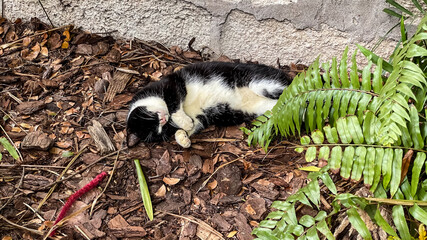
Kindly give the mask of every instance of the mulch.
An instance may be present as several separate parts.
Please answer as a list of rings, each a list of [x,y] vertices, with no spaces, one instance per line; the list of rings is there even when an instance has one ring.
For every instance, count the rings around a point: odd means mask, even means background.
[[[306,183],[307,172],[297,169],[307,165],[301,155],[281,145],[267,153],[260,149],[248,146],[244,136],[237,126],[222,128],[213,126],[192,137],[193,143],[191,149],[183,149],[173,141],[160,143],[144,144],[129,149],[125,147],[127,104],[135,92],[147,84],[191,63],[209,60],[213,57],[193,49],[189,42],[188,51],[176,46],[168,48],[158,43],[139,40],[119,40],[100,34],[92,34],[70,25],[54,29],[34,18],[27,22],[19,20],[12,22],[0,18],[0,136],[10,139],[19,151],[19,159],[14,159],[0,144],[0,233],[1,239],[44,239],[68,197],[89,182],[102,171],[107,171],[112,178],[75,201],[64,224],[56,231],[56,237],[64,239],[151,239],[253,239],[251,232],[271,210],[272,201],[283,200]],[[140,193],[133,159],[140,159],[149,186],[155,215],[151,222],[145,212]],[[302,69],[301,65],[278,66],[292,76]],[[99,136],[109,139],[109,144],[100,144]],[[218,61],[242,61],[221,56]]]

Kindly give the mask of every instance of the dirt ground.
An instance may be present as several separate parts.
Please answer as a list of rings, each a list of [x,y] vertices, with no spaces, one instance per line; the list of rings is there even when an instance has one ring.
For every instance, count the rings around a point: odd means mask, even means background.
[[[68,213],[69,217],[56,233],[56,238],[69,239],[252,239],[251,231],[271,211],[270,204],[276,200],[283,200],[305,184],[307,173],[297,169],[307,165],[301,156],[285,146],[279,146],[266,154],[263,150],[248,146],[238,126],[223,128],[211,127],[192,137],[193,143],[191,149],[183,149],[173,141],[153,144],[140,143],[136,148],[126,149],[126,128],[127,104],[135,92],[151,81],[158,81],[162,76],[193,62],[210,60],[210,56],[192,48],[190,42],[187,50],[176,47],[167,48],[158,43],[139,40],[116,40],[104,34],[95,35],[70,26],[54,29],[36,19],[26,22],[0,20],[0,136],[11,140],[19,151],[19,157],[15,160],[5,148],[0,145],[0,239],[43,239],[68,197],[89,182],[102,171],[107,171],[111,177],[76,201]],[[148,182],[155,214],[154,220],[149,221],[143,206],[133,159],[139,159]],[[103,128],[111,141],[110,147],[100,146],[96,136]],[[293,77],[300,66],[280,66]],[[241,61],[223,56],[218,61]],[[89,131],[90,127],[95,125],[95,133]]]

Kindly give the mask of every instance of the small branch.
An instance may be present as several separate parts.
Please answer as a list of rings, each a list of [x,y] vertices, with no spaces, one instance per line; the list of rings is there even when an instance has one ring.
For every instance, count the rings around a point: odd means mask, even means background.
[[[381,203],[391,205],[397,205],[410,206],[414,206],[414,204],[417,204],[419,206],[423,207],[427,206],[427,202],[426,201],[416,200],[404,200],[388,199],[378,198],[374,198],[366,197],[368,198],[364,198],[372,204]]]
[[[45,235],[42,232],[37,230],[25,227],[17,224],[11,221],[4,217],[5,216],[0,215],[0,219],[4,220],[4,221],[13,226],[19,229],[21,229],[32,233],[35,234],[42,236]]]
[[[44,7],[41,1],[42,0],[38,0],[38,1],[44,12],[52,27],[54,28],[54,26],[51,20]]]

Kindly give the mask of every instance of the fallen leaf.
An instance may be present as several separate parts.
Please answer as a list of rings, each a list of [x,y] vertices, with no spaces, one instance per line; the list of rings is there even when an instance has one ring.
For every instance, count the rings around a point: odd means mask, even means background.
[[[69,43],[65,41],[64,41],[61,46],[62,49],[68,49],[69,47]]]
[[[413,151],[411,148],[404,156],[402,162],[401,180],[401,182],[402,182],[408,171],[412,156],[413,156]]]
[[[40,52],[41,54],[42,55],[48,57],[48,48],[46,47],[42,47]]]
[[[65,36],[65,39],[64,40],[68,42],[71,40],[70,34],[68,30],[67,30],[63,32],[63,36]]]
[[[65,111],[65,113],[67,116],[78,113],[78,110],[74,108],[70,108],[69,110]]]
[[[30,38],[32,37],[28,37],[28,36],[24,38],[23,41],[23,46],[26,47],[30,45],[32,39]]]
[[[212,190],[216,188],[218,184],[219,183],[215,180],[213,180],[213,181],[208,183],[207,186],[209,190]]]
[[[179,178],[172,178],[164,177],[163,179],[163,183],[164,182],[169,185],[173,185],[177,184],[180,180]]]
[[[227,238],[233,238],[237,233],[237,231],[231,231],[227,236]]]
[[[59,148],[55,147],[51,147],[53,148],[50,148],[49,152],[52,154],[58,155],[62,153],[63,150]]]
[[[60,142],[56,142],[55,145],[60,148],[65,149],[70,147],[74,144],[73,143],[72,141],[58,141]]]
[[[62,42],[61,40],[61,36],[57,33],[53,33],[48,40],[48,46],[50,46],[51,50],[56,49],[60,47],[61,47]]]
[[[20,123],[20,126],[27,129],[30,129],[32,126],[26,123]]]
[[[162,184],[162,186],[158,189],[154,195],[155,195],[155,196],[160,198],[165,197],[166,191],[166,186]]]
[[[253,221],[253,220],[248,223],[253,227],[258,227],[259,223],[257,221]]]
[[[256,212],[249,203],[247,206],[246,204],[245,210],[248,214],[253,215],[257,214],[256,213]]]
[[[21,128],[17,127],[14,127],[10,130],[13,132],[20,133],[22,131]]]

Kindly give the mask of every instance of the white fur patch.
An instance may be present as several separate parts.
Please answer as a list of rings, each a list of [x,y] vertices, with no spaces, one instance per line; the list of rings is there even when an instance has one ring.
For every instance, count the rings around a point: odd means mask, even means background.
[[[251,114],[261,115],[266,111],[271,109],[277,101],[266,97],[262,96],[262,92],[265,88],[268,91],[274,92],[277,88],[281,89],[285,88],[280,84],[273,84],[274,82],[270,80],[261,80],[256,82],[248,87],[236,88],[232,89],[224,83],[222,79],[218,76],[204,84],[200,81],[198,81],[197,76],[190,76],[197,78],[188,81],[186,86],[187,94],[183,106],[185,113],[197,122],[196,116],[203,114],[203,110],[217,105],[222,103],[226,103],[233,109],[242,111]]]
[[[264,95],[264,91],[266,91],[270,94],[276,93],[278,89],[284,90],[283,89],[286,87],[282,84],[274,80],[265,79],[261,79],[259,80],[255,80],[250,82],[249,84],[249,88],[257,94],[262,96]]]
[[[146,107],[148,111],[155,112],[161,112],[167,115],[169,115],[168,109],[166,104],[164,100],[162,98],[153,96],[152,97],[148,97],[141,99],[140,99],[135,102],[131,104],[128,117],[129,117],[130,113],[138,107]]]

